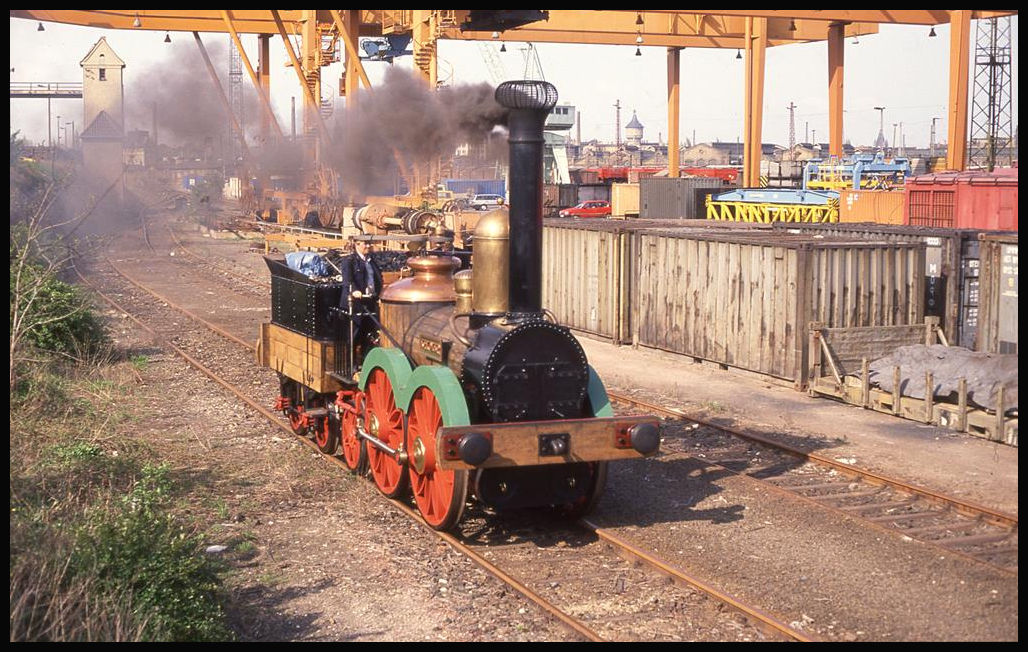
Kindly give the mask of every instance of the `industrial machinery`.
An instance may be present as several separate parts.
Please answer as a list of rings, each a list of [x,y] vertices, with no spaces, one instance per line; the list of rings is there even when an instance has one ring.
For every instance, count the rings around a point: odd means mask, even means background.
[[[820,159],[809,160],[804,169],[803,188],[811,190],[876,189],[886,190],[903,185],[906,178],[912,175],[911,167],[907,158],[896,158],[886,161],[882,152],[875,155],[857,155],[850,159],[824,161]]]
[[[363,356],[356,355],[348,323],[361,314],[352,300],[338,310],[343,284],[329,279],[310,279],[273,258],[267,259],[272,272],[272,321],[261,325],[257,356],[260,364],[279,372],[282,388],[277,407],[287,415],[295,432],[309,434],[325,454],[340,450],[347,466],[358,473],[367,468],[380,492],[395,499],[410,492],[425,521],[435,529],[452,529],[461,519],[469,496],[494,509],[549,506],[573,517],[588,512],[604,489],[608,461],[655,455],[660,443],[659,421],[653,416],[614,417],[604,387],[576,338],[542,307],[542,243],[543,121],[557,99],[556,88],[544,81],[514,81],[500,84],[495,99],[509,110],[510,206],[484,215],[476,225],[473,269],[455,272],[459,261],[447,255],[419,256],[407,261],[414,275],[391,284],[382,292],[378,323],[380,344]]]

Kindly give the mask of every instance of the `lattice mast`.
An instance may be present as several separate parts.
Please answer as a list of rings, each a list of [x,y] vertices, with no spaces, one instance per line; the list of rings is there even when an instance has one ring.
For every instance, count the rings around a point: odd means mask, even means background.
[[[1012,91],[1011,74],[1011,22],[1009,17],[979,19],[976,24],[975,65],[971,119],[971,130],[968,150],[969,166],[991,170],[998,166],[1011,166],[1016,155],[1013,143]]]

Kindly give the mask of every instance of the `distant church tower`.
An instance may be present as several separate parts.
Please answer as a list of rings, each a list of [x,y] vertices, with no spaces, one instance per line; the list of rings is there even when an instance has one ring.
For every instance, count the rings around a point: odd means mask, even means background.
[[[643,125],[638,121],[635,110],[633,112],[633,116],[630,122],[626,125],[625,129],[626,145],[637,149],[641,147],[643,135]]]
[[[126,66],[102,36],[80,63],[83,70],[83,123],[85,127],[81,135],[84,169],[95,178],[101,192],[116,181],[120,181],[112,191],[118,199],[123,197],[123,183],[124,95],[123,70]]]

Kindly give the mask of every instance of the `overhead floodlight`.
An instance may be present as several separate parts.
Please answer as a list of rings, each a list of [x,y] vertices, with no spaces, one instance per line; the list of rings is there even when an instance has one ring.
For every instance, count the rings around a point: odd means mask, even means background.
[[[789,31],[795,32],[797,29],[796,25],[795,20],[791,20],[790,22]]]
[[[637,15],[636,25],[643,25],[644,23],[643,19],[640,11]]]
[[[932,26],[930,30],[929,37],[936,37],[936,33],[934,29],[934,26]]]
[[[737,49],[737,54],[735,58],[738,59],[742,59],[741,51]]]
[[[132,27],[137,28],[141,27],[141,21],[138,14],[136,12]]]
[[[638,36],[637,34],[636,43],[639,44],[643,43],[643,38],[641,34],[641,32]]]
[[[505,52],[507,51],[505,45],[505,43],[501,43],[500,53],[501,52]]]
[[[492,34],[492,39],[498,39],[499,37],[500,36],[498,31],[494,31]]]
[[[170,37],[170,33],[166,33],[166,36],[164,40],[165,43],[170,43],[171,41]]]
[[[637,45],[637,49],[635,55],[636,56],[641,56],[641,51],[639,47]]]
[[[45,31],[45,29],[42,23],[40,21],[38,24],[37,31]]]

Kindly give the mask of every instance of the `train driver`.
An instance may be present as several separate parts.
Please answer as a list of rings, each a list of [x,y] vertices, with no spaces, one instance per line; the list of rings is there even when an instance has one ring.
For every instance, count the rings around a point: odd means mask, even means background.
[[[370,348],[378,344],[378,335],[376,323],[379,314],[378,299],[383,286],[383,278],[380,268],[370,255],[372,245],[368,240],[354,239],[354,252],[343,261],[342,270],[342,292],[339,306],[345,310],[352,300],[353,340],[355,361],[360,361]]]

